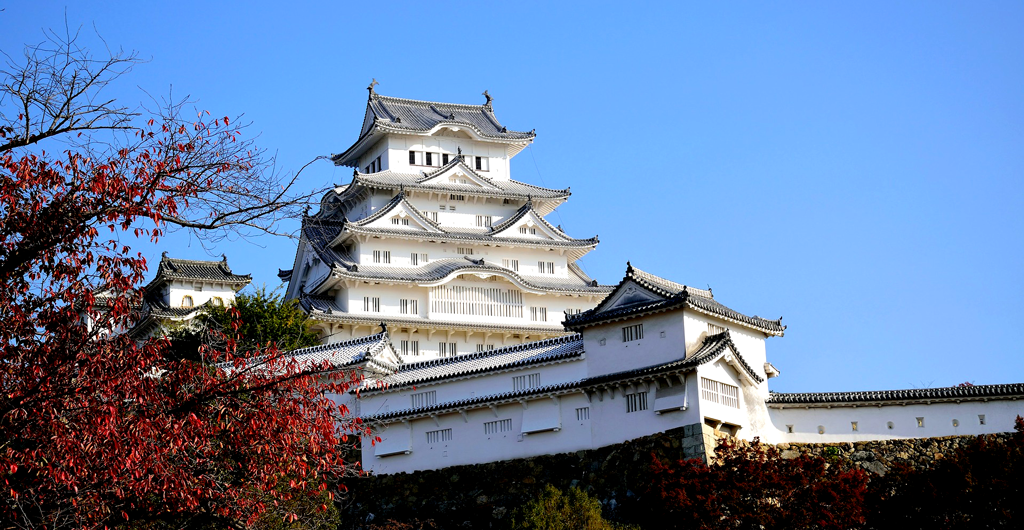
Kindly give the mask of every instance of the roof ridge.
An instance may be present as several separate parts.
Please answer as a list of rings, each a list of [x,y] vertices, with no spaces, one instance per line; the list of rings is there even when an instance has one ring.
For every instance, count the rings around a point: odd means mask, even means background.
[[[484,110],[488,106],[484,104],[477,105],[460,103],[452,103],[396,97],[394,96],[388,96],[374,92],[370,99],[387,100],[404,103],[419,104],[425,106],[438,106],[460,108],[479,110]]]

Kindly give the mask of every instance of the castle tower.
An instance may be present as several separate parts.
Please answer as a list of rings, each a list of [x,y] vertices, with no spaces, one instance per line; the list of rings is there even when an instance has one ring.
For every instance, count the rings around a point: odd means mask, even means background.
[[[510,159],[531,143],[536,133],[509,131],[495,116],[489,94],[484,105],[452,104],[394,98],[377,94],[371,84],[364,120],[357,141],[343,153],[331,156],[336,165],[356,168],[351,182],[327,192],[317,213],[303,217],[301,239],[292,269],[280,274],[288,283],[287,298],[299,300],[328,344],[377,333],[384,321],[396,348],[407,362],[446,357],[564,335],[563,316],[593,308],[612,288],[596,284],[575,262],[598,245],[597,237],[576,240],[544,218],[569,198],[569,190],[547,189],[511,179]]]

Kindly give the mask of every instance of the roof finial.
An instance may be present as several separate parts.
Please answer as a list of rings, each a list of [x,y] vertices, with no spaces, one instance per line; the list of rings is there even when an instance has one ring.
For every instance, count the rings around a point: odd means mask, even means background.
[[[374,87],[379,84],[376,80],[375,78],[372,78],[371,82],[367,88],[370,94],[375,94],[375,92]]]
[[[227,263],[227,259],[226,254],[222,253],[222,260],[220,260],[224,263]]]
[[[306,218],[307,217],[309,216],[309,212],[311,208],[309,204],[306,204],[303,210],[303,214]]]
[[[486,90],[481,94],[484,95],[486,99],[485,106],[491,106],[493,99],[491,95],[490,96],[487,90]]]
[[[462,152],[461,147],[457,147],[457,152],[460,157],[462,154]]]
[[[380,324],[381,331],[382,333],[386,333],[388,332],[387,323],[382,321]]]
[[[162,259],[167,259],[168,257],[168,253],[165,249],[165,251],[163,251],[161,255],[162,255]]]

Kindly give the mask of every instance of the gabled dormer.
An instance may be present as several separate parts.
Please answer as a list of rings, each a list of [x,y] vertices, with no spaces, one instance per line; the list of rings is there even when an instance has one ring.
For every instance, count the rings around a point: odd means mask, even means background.
[[[575,240],[556,227],[547,222],[533,207],[532,201],[529,200],[513,214],[499,224],[492,227],[490,235],[496,238],[523,239],[535,239],[564,242]],[[596,245],[596,236],[594,239]]]
[[[427,186],[433,185],[438,186],[465,186],[469,189],[481,189],[500,193],[504,191],[488,179],[467,165],[463,156],[458,154],[447,164],[436,170],[425,173],[423,177],[416,183]]]
[[[441,234],[444,230],[435,221],[413,206],[407,199],[406,194],[402,191],[376,212],[369,216],[358,221],[347,223],[346,227],[350,229],[369,231],[377,231],[382,230],[417,231]]]

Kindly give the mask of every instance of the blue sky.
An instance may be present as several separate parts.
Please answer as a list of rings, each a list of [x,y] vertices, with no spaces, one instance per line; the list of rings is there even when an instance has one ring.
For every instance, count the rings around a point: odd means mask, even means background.
[[[1024,5],[1014,2],[725,3],[477,3],[87,2],[40,2],[0,3],[0,45],[9,55],[42,38],[42,29],[94,25],[109,45],[137,50],[147,60],[111,92],[127,104],[165,93],[190,94],[215,115],[243,114],[286,170],[348,147],[357,135],[371,76],[387,96],[480,104],[484,88],[494,96],[496,114],[510,129],[538,131],[536,143],[513,159],[513,176],[521,181],[573,190],[572,199],[549,218],[577,237],[600,236],[602,243],[582,263],[601,283],[617,283],[627,262],[673,280],[714,290],[717,299],[739,311],[774,318],[783,314],[788,333],[768,341],[768,357],[783,373],[771,386],[778,391],[885,389],[1024,381],[1024,308]],[[219,244],[237,272],[252,272],[256,283],[277,284],[276,270],[292,266],[293,241],[263,238]],[[352,170],[321,162],[302,175],[304,188],[347,182]],[[175,256],[203,259],[209,255],[188,237],[170,237],[157,248],[139,245],[154,260],[165,249]]]

